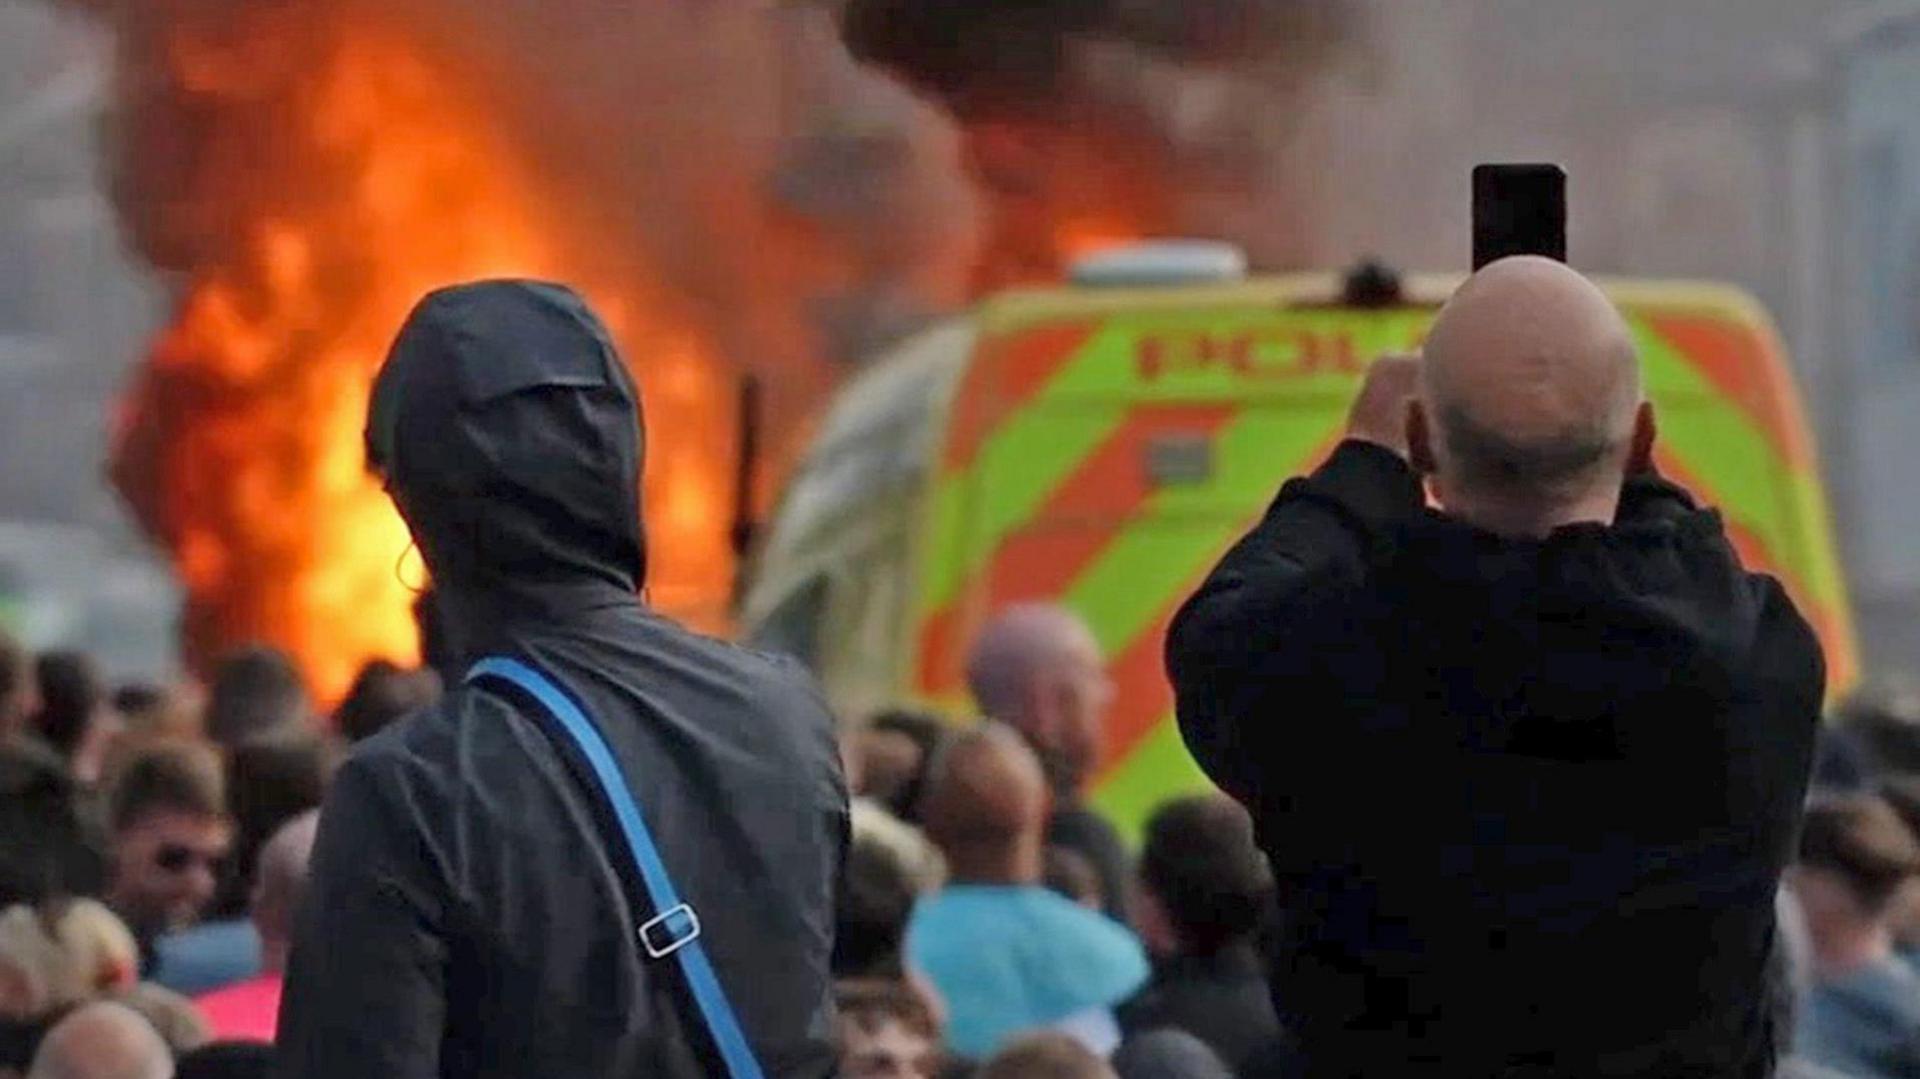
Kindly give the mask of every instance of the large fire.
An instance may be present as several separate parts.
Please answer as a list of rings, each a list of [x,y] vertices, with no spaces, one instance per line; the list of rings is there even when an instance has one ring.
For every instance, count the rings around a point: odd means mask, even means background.
[[[619,337],[647,403],[651,602],[705,629],[724,628],[734,566],[730,543],[738,372],[755,371],[768,389],[768,476],[797,445],[807,415],[845,364],[833,335],[849,306],[905,323],[990,289],[1054,279],[1077,254],[1176,225],[1166,154],[1141,125],[1056,115],[959,117],[961,128],[854,63],[831,32],[833,5],[677,4],[582,0],[73,0],[102,14],[120,37],[116,115],[109,126],[118,203],[131,244],[177,287],[178,306],[130,394],[115,453],[114,479],[145,525],[171,552],[188,591],[184,653],[197,669],[231,646],[259,639],[285,647],[302,662],[320,699],[336,699],[365,659],[417,656],[412,604],[425,575],[403,527],[364,468],[361,430],[369,385],[395,330],[422,293],[444,284],[490,276],[541,276],[583,288]],[[983,197],[960,208],[943,193],[963,168]],[[969,217],[962,229],[927,225],[933,214]],[[851,147],[816,161],[795,147]]]
[[[242,640],[270,640],[297,655],[323,700],[341,694],[363,660],[377,656],[410,660],[419,648],[410,606],[424,574],[403,525],[364,466],[361,432],[370,382],[397,327],[418,297],[442,284],[485,277],[536,276],[583,284],[624,344],[659,419],[648,524],[659,534],[653,593],[660,602],[710,624],[724,601],[730,569],[723,512],[731,473],[724,458],[729,385],[690,329],[644,321],[638,299],[571,274],[551,214],[484,117],[463,106],[453,82],[396,39],[364,29],[331,42],[291,117],[299,128],[277,133],[278,153],[239,163],[232,183],[193,192],[201,199],[243,198],[259,205],[218,260],[196,267],[173,324],[155,346],[118,447],[115,477],[151,529],[170,548],[191,598],[185,631],[188,653],[202,659]],[[259,73],[246,61],[274,52],[197,39],[182,30],[169,53],[175,76],[187,92],[215,96],[253,92]]]

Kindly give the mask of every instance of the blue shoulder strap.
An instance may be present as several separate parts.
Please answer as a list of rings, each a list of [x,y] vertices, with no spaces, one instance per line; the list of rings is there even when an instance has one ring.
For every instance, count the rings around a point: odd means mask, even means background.
[[[762,1079],[763,1073],[745,1037],[735,1013],[700,943],[701,927],[696,911],[679,897],[638,806],[601,732],[565,692],[549,677],[524,662],[496,656],[477,663],[466,677],[469,684],[485,678],[497,678],[522,690],[542,706],[556,722],[557,728],[577,747],[604,793],[643,881],[654,916],[638,929],[638,938],[649,956],[655,959],[676,958],[694,1000],[732,1079]]]

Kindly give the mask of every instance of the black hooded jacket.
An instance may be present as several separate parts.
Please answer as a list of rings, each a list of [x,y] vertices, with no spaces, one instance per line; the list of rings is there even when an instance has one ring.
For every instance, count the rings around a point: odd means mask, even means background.
[[[695,635],[648,611],[637,598],[646,562],[638,499],[642,446],[634,389],[604,330],[576,295],[553,285],[500,281],[444,290],[425,299],[405,326],[374,389],[368,452],[423,551],[452,648],[467,662],[503,654],[538,666],[569,689],[608,740],[680,892],[704,923],[702,941],[767,1076],[815,1076],[833,1073],[829,970],[835,883],[846,845],[847,811],[831,719],[811,679],[798,667]],[[279,1037],[281,1079],[723,1075],[673,961],[646,958],[635,931],[654,912],[634,910],[628,895],[645,895],[599,800],[514,691],[485,684],[453,690],[441,704],[366,741],[337,777],[326,803],[286,986]]]
[[[1314,475],[1287,485],[1263,522],[1233,550],[1175,620],[1168,648],[1182,731],[1205,770],[1250,807],[1276,874],[1286,918],[1272,984],[1282,1024],[1298,1038],[1312,1075],[1769,1076],[1773,1062],[1765,971],[1775,932],[1775,892],[1794,841],[1824,688],[1819,644],[1775,580],[1743,572],[1718,518],[1654,475],[1628,481],[1616,525],[1567,527],[1540,541],[1505,540],[1424,509],[1421,486],[1403,461],[1381,448],[1348,442]]]

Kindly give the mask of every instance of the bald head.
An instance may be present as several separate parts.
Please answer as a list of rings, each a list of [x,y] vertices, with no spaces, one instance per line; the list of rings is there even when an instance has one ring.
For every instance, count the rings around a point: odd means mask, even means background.
[[[1019,737],[1003,726],[991,725],[954,739],[935,759],[922,806],[922,817],[927,834],[945,852],[957,881],[1027,883],[1038,879],[1045,826],[1050,804],[1047,782],[1037,757]]]
[[[57,1024],[47,1035],[37,1053],[27,1079],[171,1079],[175,1071],[169,1050],[153,1027],[136,1012],[120,1004],[101,1002],[84,1006]]]
[[[1479,522],[1498,531],[1538,531],[1598,515],[1610,521],[1633,445],[1643,397],[1632,332],[1605,294],[1589,280],[1560,263],[1534,256],[1496,261],[1469,280],[1442,311],[1426,342],[1419,407],[1412,434],[1416,461],[1431,472],[1446,507],[1471,519],[1479,512],[1493,519]]]
[[[1113,693],[1099,644],[1082,618],[1058,605],[1031,603],[1012,606],[999,613],[977,637],[966,667],[969,685],[980,708],[991,718],[1015,728],[1038,754],[1053,786],[1062,797],[1075,795],[1099,757],[1104,735],[1103,718]]]
[[[257,876],[252,901],[252,916],[261,936],[269,964],[282,959],[290,942],[293,918],[306,887],[309,865],[317,831],[319,811],[313,810],[297,816],[280,828],[262,849],[257,866]]]

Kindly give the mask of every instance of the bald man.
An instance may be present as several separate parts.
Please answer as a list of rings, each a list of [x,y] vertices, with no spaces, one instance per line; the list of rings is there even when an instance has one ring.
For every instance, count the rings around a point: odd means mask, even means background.
[[[1105,912],[1118,921],[1129,922],[1128,902],[1132,863],[1114,826],[1085,803],[1086,790],[1104,746],[1105,716],[1115,693],[1100,646],[1084,619],[1062,606],[1025,602],[1000,611],[979,634],[968,657],[967,676],[975,701],[986,715],[1015,729],[1038,756],[1052,792],[1053,810],[1047,825],[1047,843],[1083,856],[1099,876]]]
[[[1432,327],[1423,358],[1377,362],[1351,413],[1349,437],[1317,472],[1287,484],[1262,523],[1238,544],[1176,618],[1167,651],[1184,736],[1204,769],[1252,810],[1287,910],[1274,980],[1275,999],[1314,1076],[1498,1075],[1768,1076],[1773,1043],[1764,974],[1774,937],[1774,895],[1796,831],[1823,693],[1824,667],[1816,639],[1775,580],[1743,571],[1719,520],[1650,469],[1655,417],[1644,399],[1631,331],[1598,288],[1558,263],[1517,258],[1491,265],[1461,288]]]
[[[292,948],[295,916],[305,894],[320,812],[312,809],[283,824],[262,848],[255,867],[256,876],[251,895],[251,918],[261,941],[262,972],[256,977],[207,993],[194,1001],[219,1040],[271,1042],[275,1039],[287,965]]]
[[[1143,949],[1131,933],[1108,918],[1061,897],[1041,884],[1049,789],[1040,761],[1018,736],[994,724],[957,739],[937,756],[923,803],[924,828],[948,859],[948,886],[917,904],[907,930],[909,964],[932,981],[949,1009],[948,1044],[961,1055],[977,1059],[994,1052],[1009,1036],[1048,1027],[1073,1033],[1104,1054],[1117,1044],[1119,1031],[1111,1009],[1145,982],[1148,971]]]
[[[55,1025],[37,1051],[27,1079],[171,1079],[175,1071],[169,1048],[150,1024],[136,1012],[120,1004],[101,1002],[84,1006]]]

